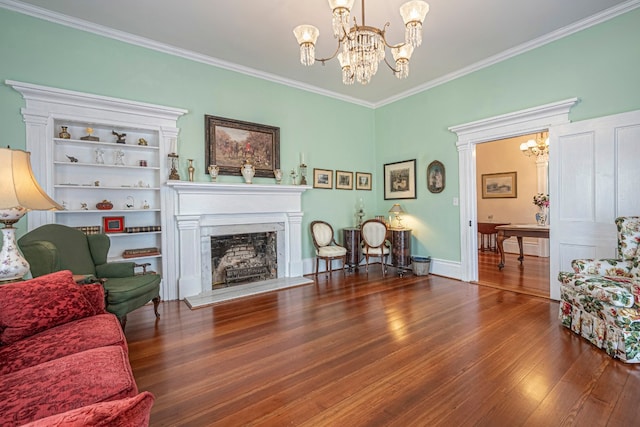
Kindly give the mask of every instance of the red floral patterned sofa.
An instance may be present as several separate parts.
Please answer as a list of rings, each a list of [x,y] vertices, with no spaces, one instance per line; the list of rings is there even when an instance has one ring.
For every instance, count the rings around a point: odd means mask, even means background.
[[[561,299],[559,316],[563,325],[591,342],[598,347],[606,350],[609,355],[629,363],[640,363],[640,217],[620,217],[615,220],[618,232],[618,259],[579,259],[571,261],[574,272],[560,272],[558,278],[561,283]]]
[[[27,281],[0,286],[0,426],[86,426],[148,426],[150,411],[155,397],[149,392],[139,393],[129,364],[126,340],[117,317],[105,311],[104,289],[99,284],[79,285],[73,280],[72,272],[65,270]]]

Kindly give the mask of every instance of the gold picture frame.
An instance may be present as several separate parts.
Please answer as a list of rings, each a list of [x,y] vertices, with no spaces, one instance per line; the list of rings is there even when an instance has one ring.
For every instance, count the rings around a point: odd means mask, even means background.
[[[482,181],[482,199],[501,198],[517,198],[517,172],[502,172],[504,173],[483,174],[481,175]]]
[[[266,177],[275,178],[275,170],[280,168],[280,128],[276,127],[220,117],[205,115],[205,157],[206,167],[214,164],[218,166],[220,175],[241,175],[241,167],[247,159],[254,167],[256,177]]]

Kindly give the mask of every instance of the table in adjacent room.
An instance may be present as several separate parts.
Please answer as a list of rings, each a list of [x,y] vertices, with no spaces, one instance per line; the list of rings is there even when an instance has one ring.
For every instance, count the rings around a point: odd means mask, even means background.
[[[514,224],[510,225],[505,225],[497,226],[496,229],[498,233],[497,238],[497,244],[500,257],[500,261],[497,267],[501,270],[504,266],[505,257],[504,254],[503,241],[513,236],[517,237],[519,248],[519,259],[521,265],[524,259],[522,239],[524,237],[545,238],[549,239],[549,226],[542,226],[535,224]]]

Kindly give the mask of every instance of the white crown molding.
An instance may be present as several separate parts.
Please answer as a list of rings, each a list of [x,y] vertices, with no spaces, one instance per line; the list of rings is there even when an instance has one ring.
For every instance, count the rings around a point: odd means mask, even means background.
[[[378,108],[427,90],[464,76],[519,55],[563,38],[621,15],[640,7],[640,0],[630,0],[599,13],[530,41],[509,49],[471,65],[428,82],[374,104],[374,108]]]
[[[298,89],[370,108],[374,107],[373,103],[327,90],[272,74],[180,48],[128,33],[110,28],[31,5],[12,0],[0,0],[0,7],[40,19],[109,38],[130,44],[209,65]]]
[[[640,7],[640,0],[630,0],[592,16],[533,40],[502,52],[486,59],[388,98],[379,102],[370,102],[323,89],[294,80],[288,79],[258,70],[172,46],[79,19],[13,0],[0,0],[0,7],[30,16],[127,43],[239,73],[313,93],[374,109],[384,106],[443,84],[557,40],[590,27],[606,21]]]

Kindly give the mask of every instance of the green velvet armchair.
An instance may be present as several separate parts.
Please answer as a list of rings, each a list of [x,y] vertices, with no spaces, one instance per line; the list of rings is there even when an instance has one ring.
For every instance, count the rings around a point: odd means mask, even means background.
[[[31,267],[31,275],[35,277],[61,270],[69,270],[75,275],[89,275],[101,280],[106,292],[107,310],[116,315],[124,329],[128,313],[153,300],[155,316],[159,318],[158,307],[160,301],[159,290],[161,276],[157,274],[136,274],[133,269],[138,265],[133,262],[106,262],[111,240],[106,234],[86,235],[77,229],[57,224],[47,224],[28,232],[18,240],[18,245]]]

